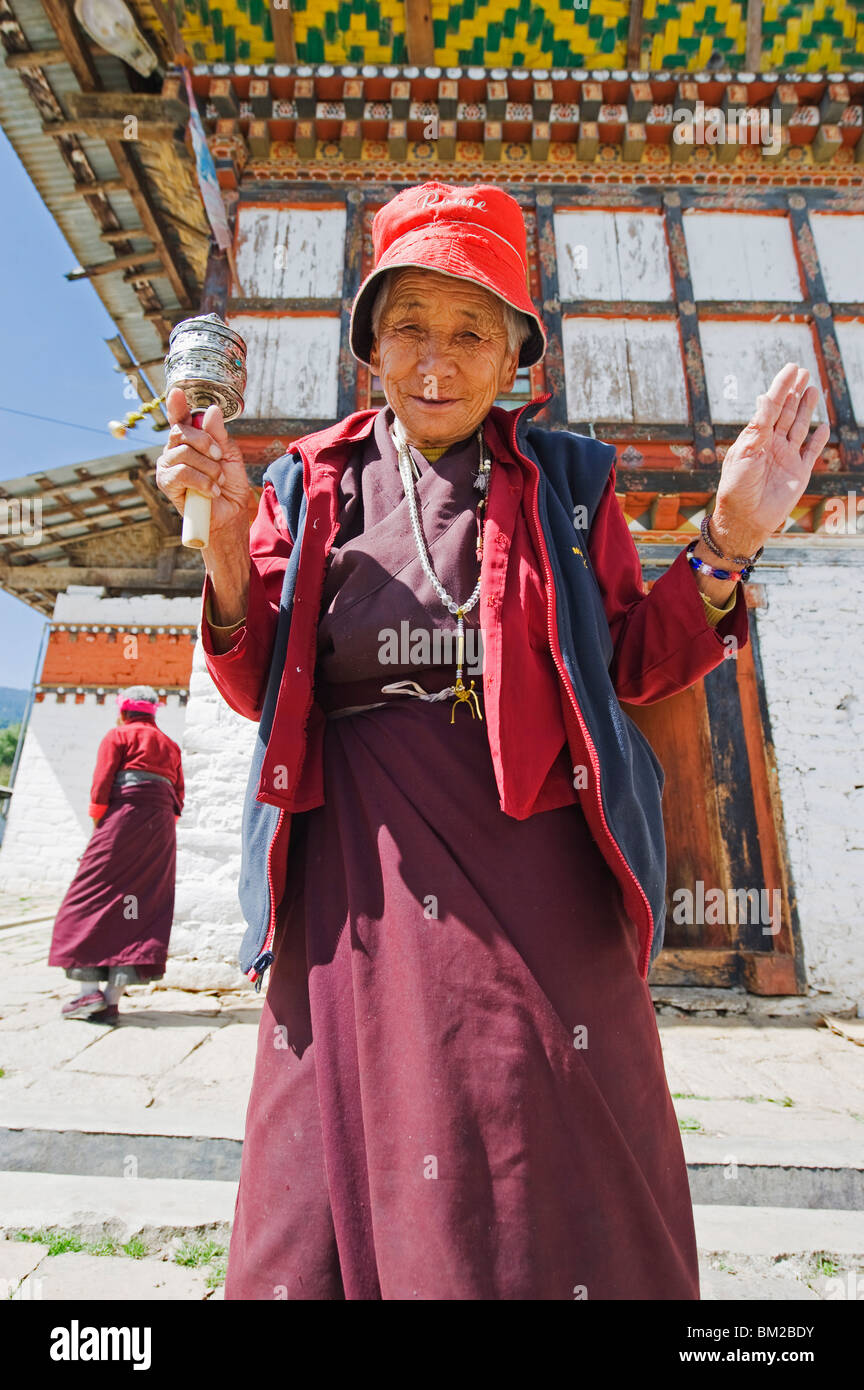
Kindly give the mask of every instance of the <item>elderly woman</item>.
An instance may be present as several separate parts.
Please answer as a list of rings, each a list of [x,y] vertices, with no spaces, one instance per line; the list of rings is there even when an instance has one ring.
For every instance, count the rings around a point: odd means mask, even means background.
[[[189,487],[214,499],[201,632],[210,672],[230,706],[260,724],[246,801],[241,899],[249,925],[240,962],[253,980],[269,969],[225,1294],[232,1299],[698,1299],[698,1271],[688,1179],[646,977],[662,938],[665,877],[660,765],[618,701],[653,702],[693,684],[748,635],[742,586],[763,542],[793,508],[828,435],[824,425],[806,437],[818,393],[792,363],[781,370],[724,462],[710,528],[644,596],[637,554],[614,494],[613,446],[530,423],[547,397],[511,414],[494,403],[545,350],[544,328],[526,291],[526,237],[519,207],[502,189],[431,184],[401,192],[374,219],[375,266],[353,305],[351,349],[379,375],[387,403],[302,439],[269,470],[253,525],[244,462],[214,406],[194,429],[181,391],[168,396],[171,431],[157,481],[179,509]]]
[[[91,787],[89,811],[93,832],[54,923],[48,964],[65,968],[67,977],[85,983],[80,994],[62,1007],[63,1018],[113,1024],[119,1020],[119,1002],[127,985],[161,978],[164,974],[173,916],[176,855],[176,822],[183,809],[184,789],[180,747],[156,723],[158,696],[151,686],[138,685],[123,690],[117,695],[118,720],[100,743]]]

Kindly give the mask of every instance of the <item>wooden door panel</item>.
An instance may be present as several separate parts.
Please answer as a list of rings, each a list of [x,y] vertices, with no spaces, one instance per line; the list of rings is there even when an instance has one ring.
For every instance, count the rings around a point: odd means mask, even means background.
[[[751,643],[691,688],[655,705],[623,707],[653,746],[666,774],[663,808],[667,853],[667,914],[664,946],[651,972],[651,983],[725,988],[741,983],[751,992],[765,995],[800,993],[805,989],[803,966],[797,946],[797,920],[787,859],[769,722],[759,677],[758,635],[751,626]],[[781,893],[780,931],[738,915],[728,890],[753,888],[773,902],[774,889]],[[719,914],[699,907],[699,882],[705,893],[718,888],[727,900]],[[675,921],[681,915],[679,888],[693,893],[693,921]]]

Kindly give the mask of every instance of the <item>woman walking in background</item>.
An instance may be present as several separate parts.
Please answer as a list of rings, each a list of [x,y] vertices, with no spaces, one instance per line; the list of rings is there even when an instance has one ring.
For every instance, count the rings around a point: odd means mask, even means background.
[[[63,967],[68,977],[84,983],[83,993],[62,1007],[62,1017],[113,1023],[118,1019],[118,1002],[127,985],[160,979],[164,974],[173,916],[176,860],[176,822],[183,808],[184,788],[180,747],[156,726],[157,695],[150,686],[132,686],[118,695],[119,720],[100,743],[91,791],[89,813],[93,821],[93,833],[55,921],[48,964]]]

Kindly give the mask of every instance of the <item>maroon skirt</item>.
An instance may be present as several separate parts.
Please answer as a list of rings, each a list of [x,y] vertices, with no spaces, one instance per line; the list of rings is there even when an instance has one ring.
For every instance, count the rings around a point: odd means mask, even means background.
[[[172,788],[165,782],[148,782],[113,788],[107,811],[94,830],[55,920],[48,965],[85,970],[98,967],[135,966],[141,979],[158,978],[164,973],[174,909],[176,857],[175,803]]]
[[[687,1172],[648,985],[639,977],[637,931],[622,907],[620,891],[575,804],[517,821],[501,813],[484,723],[448,705],[408,701],[329,721],[325,738],[325,805],[293,818],[286,890],[260,1032],[226,1286],[227,1299],[495,1300],[698,1299],[698,1267]]]

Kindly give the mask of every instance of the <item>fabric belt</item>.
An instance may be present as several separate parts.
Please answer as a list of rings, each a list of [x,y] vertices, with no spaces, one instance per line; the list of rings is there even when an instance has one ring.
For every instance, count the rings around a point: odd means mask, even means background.
[[[134,785],[150,781],[161,782],[173,786],[172,779],[156,773],[141,769],[123,769],[115,775],[113,785],[117,786]]]
[[[341,683],[322,683],[315,698],[329,720],[389,705],[403,704],[407,698],[414,702],[427,696],[433,697],[451,689],[455,681],[455,670],[450,667],[439,670],[420,670],[410,677],[402,673],[396,674],[390,682],[377,677],[373,680]],[[479,692],[482,700],[482,679]]]

